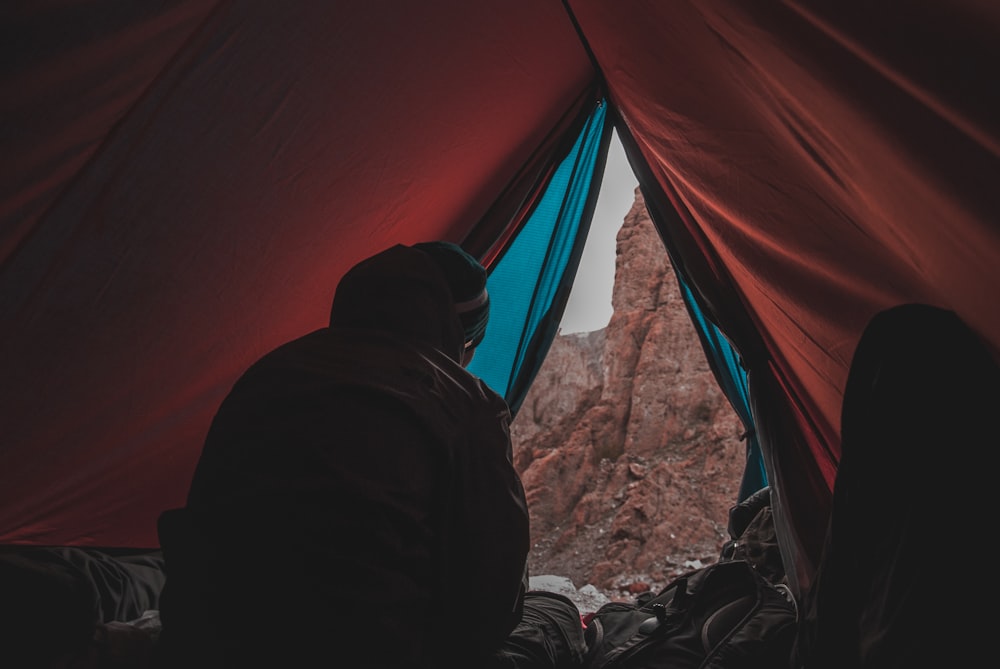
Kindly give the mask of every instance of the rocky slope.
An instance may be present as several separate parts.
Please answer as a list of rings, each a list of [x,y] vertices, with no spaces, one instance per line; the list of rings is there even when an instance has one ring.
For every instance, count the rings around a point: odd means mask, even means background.
[[[637,188],[636,199],[618,235],[612,318],[605,330],[557,337],[512,427],[516,464],[526,487],[532,524],[531,574],[560,574],[578,587],[592,585],[617,600],[649,588],[656,589],[690,566],[714,562],[727,535],[728,511],[736,499],[745,457],[742,425],[714,379],[683,302],[671,265]]]

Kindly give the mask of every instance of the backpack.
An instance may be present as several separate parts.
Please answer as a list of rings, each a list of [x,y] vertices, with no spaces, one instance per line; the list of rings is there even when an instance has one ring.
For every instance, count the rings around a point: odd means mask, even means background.
[[[717,562],[677,577],[657,594],[646,593],[631,603],[613,602],[605,604],[585,620],[588,655],[584,665],[587,669],[642,669],[660,667],[675,669],[786,668],[789,662],[796,631],[796,609],[790,591],[782,584],[774,584],[763,576],[746,560],[734,559]]]

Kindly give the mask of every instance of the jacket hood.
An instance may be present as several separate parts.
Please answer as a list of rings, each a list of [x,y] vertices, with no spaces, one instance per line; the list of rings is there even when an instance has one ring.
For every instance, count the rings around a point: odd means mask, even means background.
[[[343,276],[336,288],[329,325],[334,328],[362,329],[390,333],[405,341],[427,345],[439,350],[457,362],[461,362],[464,337],[462,326],[452,301],[451,292],[441,271],[426,253],[400,243],[358,263]]]

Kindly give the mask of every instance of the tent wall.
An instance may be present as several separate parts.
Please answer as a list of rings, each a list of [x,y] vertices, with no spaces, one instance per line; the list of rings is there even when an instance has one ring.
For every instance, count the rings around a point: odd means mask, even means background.
[[[900,302],[923,302],[953,310],[998,352],[1000,348],[1000,273],[1000,188],[1000,98],[992,94],[1000,46],[1000,5],[982,2],[859,3],[698,1],[609,3],[598,0],[567,1],[608,83],[608,95],[635,147],[630,159],[647,167],[662,207],[676,210],[668,235],[707,311],[739,349],[751,375],[766,375],[779,392],[774,398],[811,453],[802,459],[810,472],[789,461],[771,463],[788,486],[792,531],[806,534],[825,523],[824,505],[812,501],[829,497],[839,455],[840,408],[847,371],[861,331],[875,313]],[[764,453],[776,458],[788,444],[771,444]]]
[[[8,260],[81,168],[93,157],[112,130],[215,8],[219,0],[176,0],[161,2],[134,0],[75,1],[9,0],[0,7],[0,156],[0,266]]]
[[[139,77],[127,91],[134,104],[88,106],[71,75],[50,82],[9,118],[15,137],[37,128],[32,120],[77,104],[76,113],[111,131],[97,149],[99,133],[77,125],[64,130],[78,136],[54,137],[71,156],[67,171],[89,158],[44,209],[18,215],[11,203],[27,193],[5,193],[4,210],[18,226],[32,220],[31,229],[0,268],[0,323],[0,360],[1,433],[0,542],[130,546],[156,546],[155,519],[162,509],[182,503],[211,416],[235,379],[250,362],[277,344],[325,324],[335,283],[352,263],[393,243],[439,238],[462,240],[493,204],[591,87],[594,73],[562,5],[529,0],[332,3],[279,3],[249,0],[219,3],[193,31],[201,5],[177,5],[170,11],[187,12],[189,38],[171,43],[150,39],[150,25],[137,10],[134,23],[115,23],[119,3],[80,4],[78,14],[115,27],[115,39],[131,48],[105,53],[102,34],[76,49],[77,71]],[[32,40],[22,46],[33,71],[48,71]],[[3,91],[20,92],[26,72],[4,72]],[[38,4],[32,25],[42,25],[49,14]],[[18,165],[18,155],[5,155],[5,171]],[[34,144],[26,139],[12,147],[29,153]]]

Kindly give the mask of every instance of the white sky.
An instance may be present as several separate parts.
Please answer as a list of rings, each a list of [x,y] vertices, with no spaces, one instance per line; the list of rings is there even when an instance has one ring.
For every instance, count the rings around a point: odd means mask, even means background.
[[[614,280],[617,234],[634,201],[634,191],[638,183],[624,154],[617,133],[613,133],[606,164],[603,183],[599,195],[589,235],[582,255],[579,269],[559,327],[562,334],[593,331],[606,327],[613,312],[611,299]]]

